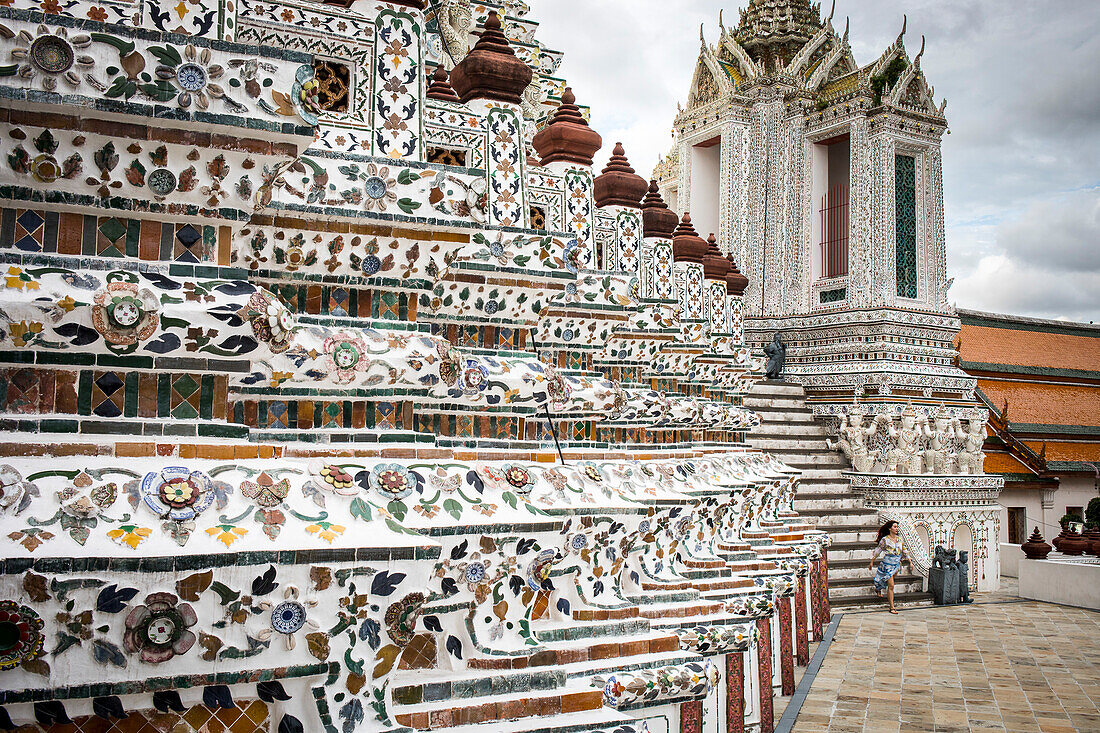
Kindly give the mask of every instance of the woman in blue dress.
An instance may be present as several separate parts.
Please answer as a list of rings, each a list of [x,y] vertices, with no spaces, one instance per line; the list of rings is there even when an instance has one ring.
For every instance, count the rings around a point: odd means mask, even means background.
[[[898,521],[890,520],[881,527],[878,533],[878,542],[871,560],[870,569],[874,571],[873,584],[877,595],[881,598],[886,590],[890,613],[897,614],[894,604],[894,577],[900,569],[903,560],[909,564],[912,571],[912,562],[908,554],[903,541],[899,534],[900,527]],[[875,571],[875,561],[878,561],[878,567]]]

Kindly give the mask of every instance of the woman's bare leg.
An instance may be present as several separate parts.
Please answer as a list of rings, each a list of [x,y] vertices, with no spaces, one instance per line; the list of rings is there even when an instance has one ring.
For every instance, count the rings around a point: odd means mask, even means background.
[[[897,613],[894,604],[894,580],[892,576],[887,582],[887,595],[889,606],[890,613]]]

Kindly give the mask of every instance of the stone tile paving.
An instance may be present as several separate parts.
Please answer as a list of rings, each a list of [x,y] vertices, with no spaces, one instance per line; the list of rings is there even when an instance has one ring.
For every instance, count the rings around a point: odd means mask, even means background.
[[[900,733],[908,731],[1045,733],[1100,732],[1100,613],[1031,601],[1001,601],[1007,594],[986,594],[988,602],[942,608],[913,608],[894,616],[884,611],[845,615],[794,726],[794,733]]]

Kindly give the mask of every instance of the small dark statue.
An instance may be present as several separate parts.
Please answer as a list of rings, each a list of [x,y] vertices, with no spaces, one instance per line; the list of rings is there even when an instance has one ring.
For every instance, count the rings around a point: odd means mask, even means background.
[[[960,551],[958,563],[959,573],[958,598],[958,603],[971,603],[969,584],[968,580],[969,576],[969,563],[968,561],[969,551]]]
[[[951,605],[971,602],[968,579],[969,573],[969,551],[946,550],[943,546],[936,546],[935,553],[929,573],[929,589],[933,596],[934,603],[938,605]]]
[[[934,603],[938,605],[952,605],[958,603],[958,582],[959,570],[954,549],[949,550],[938,544],[935,549],[935,554],[929,572],[929,589],[933,596]]]
[[[764,347],[764,352],[768,358],[766,374],[766,379],[771,380],[777,380],[781,379],[781,373],[785,364],[786,346],[782,341],[781,336],[778,332],[774,334],[772,342]]]

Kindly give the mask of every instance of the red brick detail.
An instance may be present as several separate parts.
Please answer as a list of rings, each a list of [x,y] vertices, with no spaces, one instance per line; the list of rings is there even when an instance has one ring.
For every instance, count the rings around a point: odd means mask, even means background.
[[[726,655],[726,697],[727,701],[726,710],[726,733],[744,733],[745,711],[744,657],[742,652],[737,652]]]
[[[795,642],[796,656],[798,666],[807,666],[809,662],[809,655],[807,631],[807,603],[805,583],[803,579],[797,579],[798,584],[795,596],[794,613]]]
[[[770,618],[757,619],[758,635],[758,654],[761,724],[761,733],[773,733],[774,726],[773,721],[772,653]]]
[[[792,644],[792,606],[790,596],[780,599],[778,606],[780,673],[781,671],[781,692],[783,696],[789,696],[794,694],[795,685],[794,674],[794,664]]]
[[[702,733],[702,700],[692,700],[681,704],[680,709],[680,733]]]

